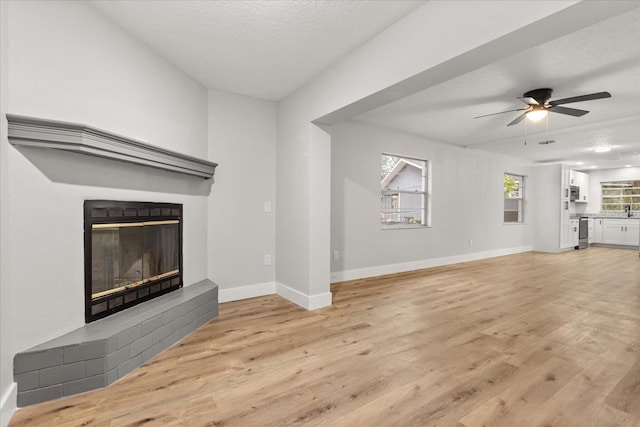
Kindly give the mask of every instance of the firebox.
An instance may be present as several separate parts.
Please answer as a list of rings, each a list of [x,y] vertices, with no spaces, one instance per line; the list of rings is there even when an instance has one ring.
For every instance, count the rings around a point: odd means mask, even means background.
[[[86,200],[84,204],[85,292],[85,319],[87,323],[101,318],[177,289],[183,286],[182,227],[182,204],[93,200]]]

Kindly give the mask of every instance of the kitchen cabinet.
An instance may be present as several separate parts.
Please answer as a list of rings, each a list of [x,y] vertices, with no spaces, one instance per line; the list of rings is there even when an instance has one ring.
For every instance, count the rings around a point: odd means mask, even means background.
[[[570,219],[570,227],[568,236],[569,246],[577,247],[579,244],[579,220],[577,219]]]
[[[590,230],[590,239],[592,236],[592,243],[603,243],[603,219],[601,218],[596,218],[595,220],[594,218],[593,237]]]
[[[624,245],[624,220],[612,219],[603,219],[603,243],[607,244]]]
[[[574,201],[577,203],[588,203],[589,183],[589,175],[585,173],[571,170],[569,179],[570,185],[579,187],[579,199]]]
[[[569,200],[570,196],[571,174],[571,170],[562,164],[561,169],[561,191],[562,189],[561,198],[563,200]]]
[[[625,244],[632,246],[640,246],[640,220],[627,220],[628,224],[625,230],[626,234],[625,239]]]
[[[570,218],[570,190],[571,170],[567,167],[563,165],[561,168],[561,195],[560,202],[561,206],[560,219],[560,248],[568,248],[577,246],[578,245],[573,243],[573,230]]]
[[[576,203],[588,203],[589,185],[589,175],[585,173],[580,172],[576,172],[576,178],[577,184],[580,189],[580,195],[579,200],[576,200]]]
[[[560,246],[562,248],[568,248],[576,245],[572,245],[572,232],[573,234],[572,226],[570,218],[569,201],[564,199],[561,203],[560,226],[561,239]]]
[[[632,246],[638,246],[640,243],[640,219],[616,219],[606,218],[602,220],[602,243],[606,244]]]
[[[595,221],[593,218],[589,218],[588,221],[588,243],[590,246],[593,242],[594,244]]]

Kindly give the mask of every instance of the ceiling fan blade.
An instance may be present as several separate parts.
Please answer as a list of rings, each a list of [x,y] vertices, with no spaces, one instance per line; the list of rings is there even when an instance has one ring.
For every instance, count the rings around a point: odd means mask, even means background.
[[[517,124],[522,121],[525,117],[526,113],[523,113],[507,125],[507,126],[511,126]]]
[[[474,119],[486,117],[496,115],[510,112],[521,111],[528,110],[525,108],[520,108],[522,109],[517,109],[505,111],[480,116],[474,117]]]
[[[590,111],[585,110],[556,106],[552,106],[547,109],[547,110],[551,112],[569,115],[577,117],[580,117],[588,113]]]
[[[538,101],[531,97],[518,97],[516,98],[528,105],[540,105]]]
[[[611,94],[608,92],[599,92],[597,93],[589,94],[585,95],[566,98],[550,101],[549,105],[553,106],[562,104],[578,102],[606,98],[610,98]]]

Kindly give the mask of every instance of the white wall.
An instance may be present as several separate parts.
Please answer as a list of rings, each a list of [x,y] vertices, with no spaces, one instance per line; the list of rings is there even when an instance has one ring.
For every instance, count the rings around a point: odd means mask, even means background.
[[[7,76],[8,95],[3,84],[2,156],[2,265],[2,350],[0,396],[13,390],[13,354],[84,325],[83,199],[102,199],[178,202],[184,204],[184,280],[188,284],[207,278],[207,200],[210,184],[198,178],[84,156],[27,148],[18,150],[7,142],[4,109],[9,113],[82,123],[143,140],[155,145],[198,157],[207,157],[207,90],[81,2],[2,2],[3,33],[7,28],[8,44],[2,44],[3,83]],[[2,409],[3,417],[16,401],[11,397]]]
[[[526,48],[576,30],[597,20],[601,16],[594,12],[595,2],[556,1],[542,2],[435,2],[426,3],[332,66],[294,93],[278,103],[277,172],[276,177],[278,213],[276,220],[276,248],[278,256],[276,278],[279,288],[304,299],[321,301],[317,305],[330,304],[330,274],[324,269],[330,252],[329,240],[315,240],[314,236],[329,236],[330,224],[313,210],[319,207],[329,208],[329,199],[331,153],[324,135],[311,122],[331,124],[400,98],[412,92],[427,88]],[[477,16],[491,15],[491,20],[476,20]]]
[[[526,197],[530,197],[529,176],[531,171],[530,162],[478,150],[464,149],[403,133],[347,121],[332,128],[331,239],[331,250],[340,252],[340,260],[332,262],[332,276],[334,281],[364,277],[471,259],[530,250],[532,243],[532,220],[530,210],[526,207],[524,224],[503,224],[503,173],[508,172],[527,176]],[[380,156],[384,152],[430,160],[432,164],[432,228],[382,230],[379,221],[380,195]]]
[[[589,7],[571,1],[486,3],[471,2],[429,2],[278,104],[277,108],[276,177],[276,291],[308,308],[331,304],[329,288],[331,143],[329,135],[310,122],[366,99],[358,108],[371,108],[399,97],[408,90],[427,87],[535,43],[578,28],[586,15],[594,16]],[[5,396],[12,386],[12,354],[79,326],[83,312],[70,312],[82,298],[82,250],[81,203],[84,198],[110,198],[144,200],[181,201],[185,206],[185,278],[188,283],[206,277],[207,272],[217,276],[221,286],[250,287],[272,277],[274,271],[261,265],[263,252],[273,247],[268,227],[254,232],[258,246],[243,255],[258,270],[244,272],[237,281],[215,261],[210,261],[206,248],[217,245],[225,224],[207,218],[207,208],[221,215],[219,204],[205,200],[209,188],[202,183],[161,172],[34,150],[19,151],[8,144],[2,132],[0,159],[2,165],[0,219],[2,230],[2,350],[0,395]],[[110,23],[82,2],[2,2],[3,33],[10,25],[0,53],[3,85],[2,96],[10,113],[81,122],[189,154],[220,162],[220,194],[230,194],[225,168],[235,173],[236,167],[207,152],[209,147],[234,162],[242,150],[218,145],[217,135],[235,136],[245,141],[256,134],[246,129],[233,129],[207,115],[207,107],[220,110],[223,94],[215,93],[207,98],[207,91]],[[243,128],[253,123],[242,123],[238,113],[246,107],[264,132],[272,132],[266,121],[271,107],[251,100],[229,97],[229,101],[237,102],[237,110],[221,112]],[[274,190],[267,179],[251,194],[259,198],[258,206],[242,204],[240,212],[224,214],[269,223],[270,218],[259,210]],[[560,26],[556,14],[568,9],[579,9],[575,17]],[[43,313],[26,315],[28,301]],[[233,245],[233,254],[240,254],[248,243]],[[490,13],[494,19],[478,21],[474,17]],[[31,267],[34,258],[44,262],[41,269]],[[207,144],[207,124],[214,126],[211,139]],[[38,221],[46,214],[53,219],[45,223]],[[511,37],[517,30],[526,27],[530,30]],[[268,145],[270,138],[259,138]],[[256,142],[252,148],[264,148]]]
[[[9,46],[8,39],[8,3],[0,1],[0,425],[3,427],[7,425],[16,405],[16,389],[13,384],[12,368],[13,354],[9,345],[5,345],[5,337],[12,336],[11,320],[9,314],[12,302],[12,288],[8,284],[8,261],[6,256],[9,248],[6,239],[1,237],[6,235],[8,231],[8,224],[6,211],[8,207],[7,187],[8,177],[7,173],[8,169],[7,154],[8,147],[7,140],[7,123],[6,118],[8,98],[8,55],[6,55]]]
[[[532,194],[531,203],[534,219],[533,225],[534,231],[533,245],[535,251],[550,252],[560,252],[561,216],[562,174],[562,164],[552,164],[550,165],[540,165],[533,168],[532,174],[535,190]]]
[[[627,168],[609,169],[585,171],[589,176],[589,191],[586,213],[597,213],[601,211],[601,182],[628,180],[640,180],[640,167],[631,167]]]
[[[266,294],[275,293],[275,218],[277,209],[275,183],[276,107],[274,103],[219,91],[209,90],[209,156],[221,165],[216,170],[215,182],[209,202],[208,237],[208,277],[219,285],[220,302]],[[272,263],[268,266],[264,265],[264,254],[270,254]],[[265,212],[265,203],[271,203],[271,213]]]

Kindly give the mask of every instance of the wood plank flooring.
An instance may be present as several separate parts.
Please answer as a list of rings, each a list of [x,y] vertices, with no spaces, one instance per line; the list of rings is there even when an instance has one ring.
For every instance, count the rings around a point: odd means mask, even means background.
[[[109,388],[20,409],[9,426],[444,426],[467,427],[496,426],[640,426],[640,259],[636,251],[604,248],[592,248],[558,254],[527,253],[332,285],[334,306],[308,313],[276,295],[222,304],[219,317]]]

